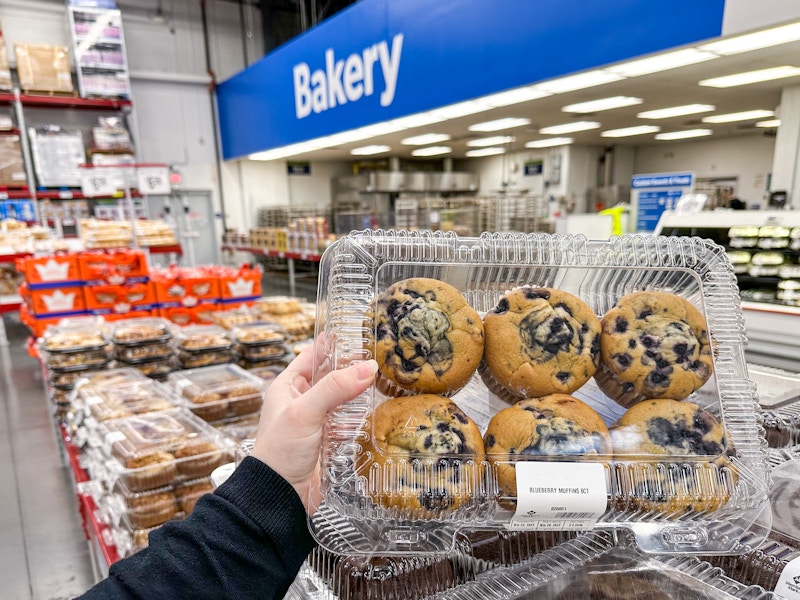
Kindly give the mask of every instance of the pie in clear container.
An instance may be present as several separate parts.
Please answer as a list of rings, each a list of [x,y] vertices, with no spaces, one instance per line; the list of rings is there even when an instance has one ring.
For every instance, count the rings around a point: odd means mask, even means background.
[[[341,238],[326,251],[321,262],[317,320],[324,348],[315,366],[315,382],[329,372],[374,357],[376,336],[375,302],[392,284],[412,278],[434,279],[452,285],[481,317],[494,309],[507,291],[526,286],[555,289],[574,295],[601,318],[624,296],[637,292],[663,292],[691,304],[702,316],[711,349],[714,373],[700,389],[676,401],[696,404],[708,418],[718,421],[728,443],[718,445],[719,450],[670,454],[630,453],[619,457],[606,453],[573,455],[559,451],[549,454],[493,457],[487,448],[487,460],[473,465],[469,456],[452,453],[430,458],[421,453],[404,456],[373,446],[370,416],[389,399],[376,385],[330,414],[323,439],[321,491],[326,510],[309,522],[316,539],[324,547],[335,552],[392,553],[445,552],[453,547],[457,531],[472,528],[525,528],[514,513],[518,498],[500,494],[494,465],[554,461],[568,469],[572,463],[598,464],[605,479],[605,508],[596,516],[595,529],[630,529],[643,550],[664,553],[727,553],[769,512],[767,454],[763,431],[759,426],[757,398],[743,358],[746,339],[735,277],[723,248],[707,239],[629,235],[598,242],[571,235],[485,233],[470,239],[440,232],[364,231]],[[452,481],[459,495],[470,499],[455,505],[443,502],[440,510],[417,511],[382,501],[412,480],[421,493],[438,494],[443,468],[461,465],[461,479]],[[457,405],[484,433],[490,419],[508,405],[478,373],[461,389],[442,394]],[[590,380],[571,394],[590,407],[611,427],[626,411]],[[348,521],[362,534],[357,541],[337,536],[329,515]]]

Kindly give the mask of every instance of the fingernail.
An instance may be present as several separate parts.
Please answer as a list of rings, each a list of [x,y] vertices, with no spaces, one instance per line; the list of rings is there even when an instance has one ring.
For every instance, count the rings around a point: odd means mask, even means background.
[[[376,373],[378,369],[377,361],[373,360],[369,360],[358,363],[354,368],[357,376],[360,380],[372,379]]]

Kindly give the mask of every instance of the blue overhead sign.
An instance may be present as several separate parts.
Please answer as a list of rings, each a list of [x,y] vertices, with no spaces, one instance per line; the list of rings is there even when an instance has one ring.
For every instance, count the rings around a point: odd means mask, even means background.
[[[281,47],[217,87],[223,156],[229,159],[428,110],[504,90],[718,36],[721,32],[724,0],[608,0],[600,3],[583,0],[491,0],[362,0]]]
[[[636,189],[643,188],[687,187],[691,187],[693,180],[693,173],[677,173],[675,174],[669,174],[633,176],[632,181],[632,188]]]

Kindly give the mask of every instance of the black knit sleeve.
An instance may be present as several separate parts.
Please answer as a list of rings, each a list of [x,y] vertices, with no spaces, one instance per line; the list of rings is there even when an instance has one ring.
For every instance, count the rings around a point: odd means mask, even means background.
[[[109,576],[80,598],[88,600],[115,598],[257,598],[261,600],[283,597],[313,545],[313,540],[308,530],[304,508],[294,489],[266,465],[249,456],[216,492],[202,497],[186,520],[167,523],[151,533],[148,548],[112,565]]]

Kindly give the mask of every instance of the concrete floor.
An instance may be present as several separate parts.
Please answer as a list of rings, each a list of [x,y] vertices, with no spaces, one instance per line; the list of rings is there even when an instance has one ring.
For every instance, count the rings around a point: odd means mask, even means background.
[[[11,599],[53,600],[71,598],[84,592],[94,584],[88,544],[85,540],[75,495],[68,471],[61,461],[54,428],[38,363],[29,357],[24,346],[29,331],[9,316],[6,323],[10,346],[0,347],[0,566],[0,597]]]

